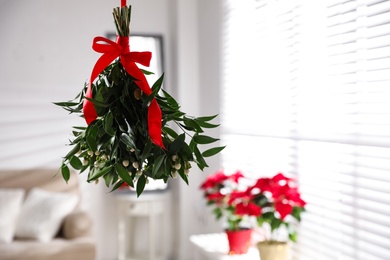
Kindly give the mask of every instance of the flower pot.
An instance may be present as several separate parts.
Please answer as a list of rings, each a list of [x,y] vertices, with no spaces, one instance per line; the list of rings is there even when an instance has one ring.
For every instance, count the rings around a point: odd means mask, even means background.
[[[247,253],[251,243],[252,230],[250,229],[244,229],[242,230],[238,230],[234,231],[226,230],[226,233],[229,244],[229,255],[242,254],[243,254]]]
[[[286,242],[272,241],[262,241],[264,242],[259,242],[257,245],[260,255],[260,259],[263,260],[287,260],[288,258],[288,243]]]

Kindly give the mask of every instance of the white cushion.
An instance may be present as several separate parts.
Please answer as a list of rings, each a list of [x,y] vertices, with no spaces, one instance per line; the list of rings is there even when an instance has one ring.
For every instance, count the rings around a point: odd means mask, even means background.
[[[46,191],[36,188],[34,188],[29,192],[25,201],[23,204],[16,228],[15,236],[21,238],[27,238],[36,239],[42,242],[47,242],[53,239],[53,238],[58,232],[62,222],[65,217],[66,216],[73,211],[78,202],[78,198],[75,194],[52,192]]]
[[[8,243],[12,242],[14,235],[17,219],[22,205],[25,192],[23,189],[0,189],[0,243]]]

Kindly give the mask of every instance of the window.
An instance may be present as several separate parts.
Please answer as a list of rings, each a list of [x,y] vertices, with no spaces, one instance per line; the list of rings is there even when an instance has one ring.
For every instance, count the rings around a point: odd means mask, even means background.
[[[284,172],[297,176],[303,196],[308,203],[308,212],[304,215],[298,235],[298,243],[294,246],[293,259],[365,260],[390,259],[390,142],[390,1],[376,0],[334,0],[320,1],[298,0],[250,0],[246,1],[224,0],[222,71],[223,84],[221,96],[221,140],[227,147],[222,153],[222,165],[227,170],[241,169],[245,173],[253,175],[272,175],[278,172]]]

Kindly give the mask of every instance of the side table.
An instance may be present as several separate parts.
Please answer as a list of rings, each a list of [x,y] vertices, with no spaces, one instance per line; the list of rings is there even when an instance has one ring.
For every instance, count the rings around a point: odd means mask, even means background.
[[[145,192],[141,196],[137,198],[136,194],[128,192],[115,194],[118,208],[118,260],[138,260],[142,259],[155,260],[166,260],[168,256],[167,251],[167,245],[163,242],[166,242],[165,235],[167,223],[167,218],[169,191],[165,191],[161,192],[153,192],[149,193]],[[147,235],[148,239],[147,252],[138,252],[134,245],[137,236],[135,227],[137,226],[137,221],[141,218],[147,218]],[[162,241],[157,245],[156,241]],[[158,248],[158,245],[160,249],[157,253]],[[137,234],[141,236],[145,234]]]
[[[248,253],[239,255],[228,255],[229,248],[227,238],[225,233],[212,233],[214,234],[209,234],[191,235],[190,240],[195,247],[196,251],[195,259],[198,260],[259,260],[260,258],[258,250],[253,246],[249,248]]]

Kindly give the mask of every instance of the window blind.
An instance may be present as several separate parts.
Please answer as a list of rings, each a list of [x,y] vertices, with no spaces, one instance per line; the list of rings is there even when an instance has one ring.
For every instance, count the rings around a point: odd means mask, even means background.
[[[298,243],[293,246],[293,259],[365,260],[390,259],[390,133],[390,1],[370,0],[335,0],[319,1],[297,0],[250,0],[246,1],[224,0],[223,9],[222,77],[221,102],[221,142],[228,147],[222,152],[222,166],[227,170],[241,169],[245,173],[254,177],[274,174],[281,171],[298,177],[303,198],[309,203],[298,233]]]

